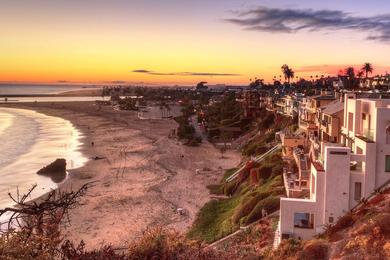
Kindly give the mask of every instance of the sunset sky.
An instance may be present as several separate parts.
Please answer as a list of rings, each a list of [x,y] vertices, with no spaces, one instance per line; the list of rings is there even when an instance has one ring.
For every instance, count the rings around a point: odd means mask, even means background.
[[[290,0],[122,0],[0,0],[0,81],[7,82],[92,82],[96,83],[123,82],[143,84],[175,84],[192,85],[199,81],[206,81],[212,84],[248,84],[250,78],[259,77],[269,81],[276,75],[280,75],[280,65],[289,64],[296,72],[296,76],[307,77],[311,75],[336,74],[339,69],[350,65],[359,67],[365,62],[371,62],[376,69],[375,74],[390,72],[390,0],[328,0],[324,1]]]

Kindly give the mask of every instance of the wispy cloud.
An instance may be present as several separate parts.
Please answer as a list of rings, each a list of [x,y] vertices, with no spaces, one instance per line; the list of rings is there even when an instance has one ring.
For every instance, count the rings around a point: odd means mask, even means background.
[[[134,70],[131,72],[137,73],[141,73],[150,75],[169,76],[213,76],[239,76],[242,74],[224,73],[220,73],[200,72],[177,72],[165,73],[153,71],[142,69],[136,69],[138,70]]]
[[[317,31],[322,30],[326,31],[347,30],[351,30],[361,32],[369,32],[367,39],[385,42],[390,42],[390,14],[366,17],[353,16],[349,13],[337,10],[324,10],[302,9],[288,9],[261,7],[257,7],[250,10],[238,12],[234,18],[224,20],[242,27],[247,30],[259,31],[275,33],[296,33],[302,31]]]

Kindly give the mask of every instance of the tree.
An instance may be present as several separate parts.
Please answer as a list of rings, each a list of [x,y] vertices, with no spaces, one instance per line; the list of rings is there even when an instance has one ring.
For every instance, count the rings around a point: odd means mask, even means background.
[[[365,76],[366,80],[368,78],[368,74],[372,74],[372,73],[374,69],[371,63],[366,62],[363,66],[361,70],[365,72],[366,78]]]
[[[290,83],[290,81],[293,77],[294,79],[295,72],[286,64],[284,64],[281,68],[284,76],[288,83],[289,85]]]
[[[206,90],[208,89],[207,82],[203,81],[201,82],[199,82],[196,87],[196,90]]]
[[[347,67],[345,70],[345,75],[350,78],[355,78],[355,69],[352,67]]]
[[[263,86],[264,80],[265,79],[261,79],[255,78],[255,80],[250,82],[249,87],[253,89],[258,88],[262,86]]]
[[[360,84],[362,80],[361,80],[364,74],[364,71],[360,70],[361,71],[358,71],[357,75],[359,82]]]
[[[353,67],[349,67],[345,69],[343,79],[344,77],[344,84],[347,88],[348,89],[354,89],[352,88],[356,87],[357,83],[355,69]]]

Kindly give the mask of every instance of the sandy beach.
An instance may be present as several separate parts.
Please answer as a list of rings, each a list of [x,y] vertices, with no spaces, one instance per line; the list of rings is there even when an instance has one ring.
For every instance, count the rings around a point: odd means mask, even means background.
[[[8,107],[31,109],[48,115],[61,117],[72,122],[85,136],[82,151],[89,159],[96,156],[106,158],[101,160],[89,160],[84,167],[71,171],[68,180],[59,188],[75,190],[88,182],[94,182],[86,196],[82,198],[81,205],[70,212],[71,224],[65,231],[66,237],[76,241],[82,240],[87,241],[87,248],[98,248],[104,244],[111,244],[116,248],[126,247],[128,242],[140,236],[147,227],[159,226],[176,229],[181,232],[186,232],[193,222],[199,209],[211,198],[206,186],[218,182],[222,177],[225,170],[236,166],[242,157],[235,151],[226,152],[223,160],[219,151],[206,141],[199,147],[182,146],[178,140],[168,137],[171,130],[178,127],[173,120],[139,120],[135,112],[116,111],[110,106],[99,108],[92,102],[65,102],[56,103],[7,104]],[[176,212],[177,208],[184,208],[185,214],[181,215]],[[201,169],[200,173],[196,175],[196,169]]]

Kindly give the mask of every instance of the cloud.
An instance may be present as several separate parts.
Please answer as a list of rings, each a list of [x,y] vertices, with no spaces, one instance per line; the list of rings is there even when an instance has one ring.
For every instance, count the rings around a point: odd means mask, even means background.
[[[238,12],[234,18],[224,20],[235,25],[242,27],[247,30],[268,32],[275,33],[296,33],[302,31],[326,31],[349,30],[361,32],[369,32],[368,40],[374,40],[384,42],[390,42],[390,14],[379,15],[374,17],[365,17],[353,16],[349,13],[337,10],[324,10],[302,9],[286,9],[262,7],[258,7],[244,12]]]
[[[138,73],[142,73],[150,75],[169,76],[213,76],[240,76],[240,74],[224,73],[220,73],[200,72],[182,72],[164,73],[158,72],[142,69],[136,69],[138,70],[134,70],[131,72]]]
[[[115,81],[111,81],[110,83],[115,84],[124,84],[128,82],[121,80],[113,80]]]

